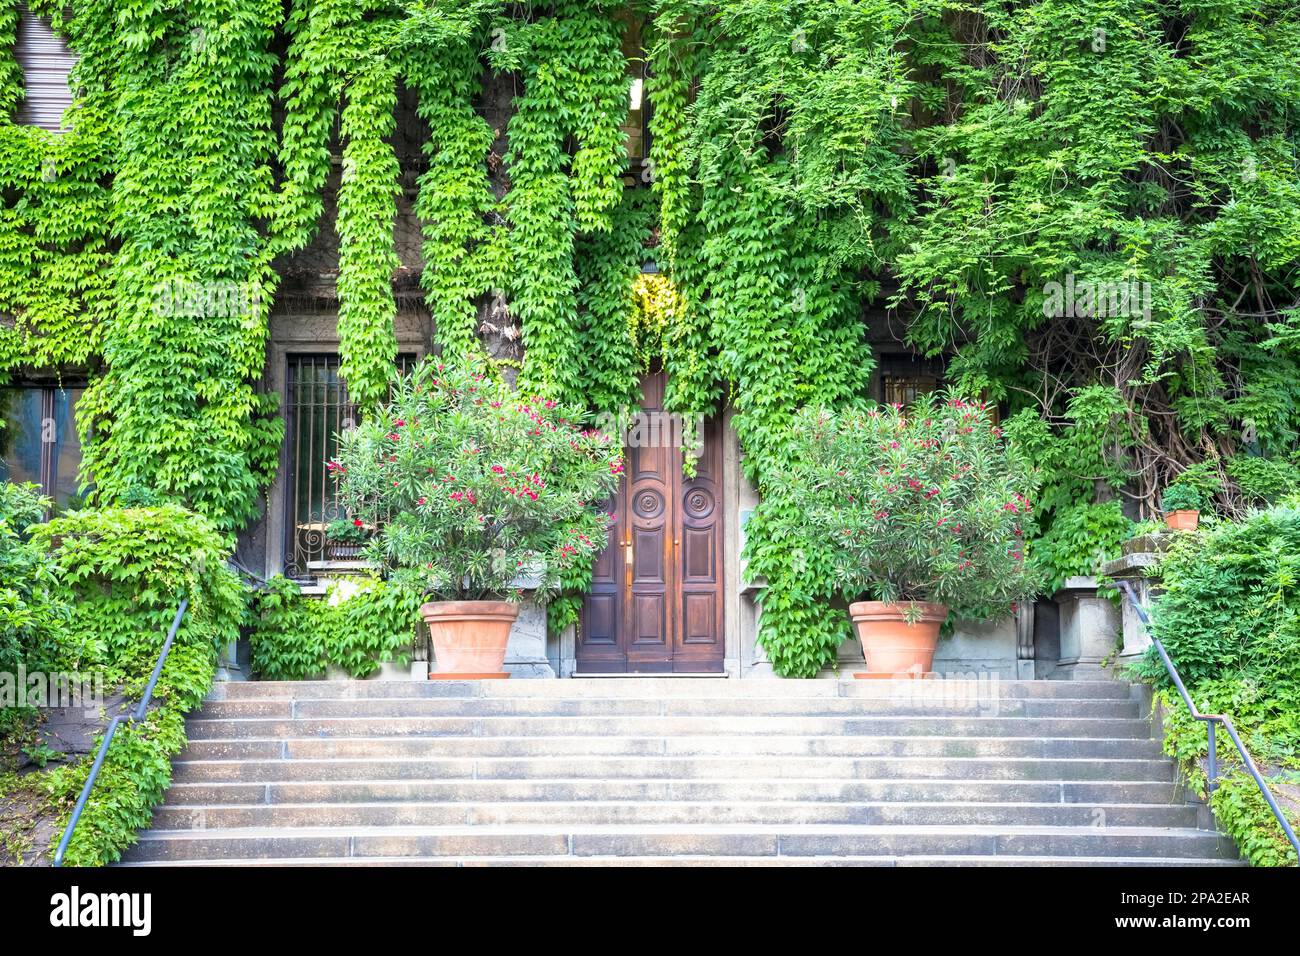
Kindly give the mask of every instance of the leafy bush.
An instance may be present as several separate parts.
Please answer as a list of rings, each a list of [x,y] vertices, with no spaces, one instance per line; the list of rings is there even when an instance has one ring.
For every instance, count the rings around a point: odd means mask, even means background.
[[[1202,712],[1229,713],[1256,761],[1282,768],[1300,766],[1300,505],[1287,504],[1251,514],[1241,522],[1220,522],[1202,535],[1179,536],[1161,561],[1164,591],[1153,607],[1153,632],[1163,643]],[[1214,795],[1213,805],[1223,824],[1255,863],[1273,863],[1286,856],[1278,848],[1279,829],[1263,802],[1248,794],[1244,785],[1233,784]],[[1165,748],[1187,767],[1195,783],[1204,791],[1204,774],[1197,763],[1208,751],[1204,725],[1191,719],[1181,701],[1168,691],[1168,678],[1153,648],[1137,667],[1137,673],[1166,690]],[[1228,778],[1232,776],[1235,751],[1225,733],[1221,734],[1218,747]]]
[[[1161,508],[1166,514],[1181,510],[1203,511],[1207,509],[1207,498],[1199,489],[1192,485],[1175,483],[1166,488],[1162,495]]]
[[[1164,592],[1154,608],[1154,632],[1158,635],[1189,685],[1213,680],[1250,678],[1274,694],[1286,685],[1300,685],[1300,531],[1300,507],[1280,506],[1253,514],[1242,522],[1222,523],[1204,536],[1179,536],[1160,562]],[[1158,677],[1164,672],[1154,655],[1145,664],[1148,675]]]
[[[74,512],[32,529],[32,542],[48,550],[67,601],[73,605],[68,631],[77,637],[65,651],[63,665],[81,670],[102,669],[109,686],[121,685],[130,699],[142,694],[182,595],[191,602],[155,691],[155,706],[142,722],[119,729],[65,859],[76,866],[112,862],[135,838],[135,830],[147,825],[170,780],[172,758],[185,744],[184,715],[202,701],[212,682],[219,647],[237,637],[244,601],[239,579],[225,564],[227,543],[208,520],[173,504],[154,508],[129,508]],[[51,772],[48,783],[51,793],[70,810],[90,768],[89,759]]]
[[[1018,448],[1025,459],[1034,462],[1044,478],[1033,515],[1025,521],[1025,534],[1031,540],[1030,563],[1043,578],[1045,594],[1054,594],[1068,577],[1097,574],[1102,563],[1118,555],[1121,545],[1134,531],[1134,524],[1125,516],[1117,493],[1131,477],[1112,450],[1124,447],[1123,425],[1130,413],[1122,395],[1111,386],[1093,385],[1081,389],[1069,399],[1062,427],[1054,428],[1037,408],[1027,408],[1010,417],[1003,426],[1007,439]]]
[[[566,412],[553,401],[521,396],[492,375],[482,359],[467,359],[457,368],[428,360],[394,382],[392,402],[340,436],[339,458],[329,464],[339,483],[340,497],[351,515],[380,529],[366,554],[377,563],[391,566],[404,587],[443,599],[475,599],[508,596],[512,582],[523,572],[539,577],[542,590],[554,590],[563,570],[589,560],[606,545],[608,517],[594,506],[611,494],[623,466],[617,445],[609,436],[581,427],[581,414]]]
[[[382,661],[404,661],[417,632],[421,595],[392,581],[364,580],[355,583],[359,590],[345,598],[336,588],[323,600],[303,596],[297,584],[279,575],[270,578],[263,589],[254,594],[250,607],[249,636],[252,671],[265,680],[300,680],[320,677],[330,665],[341,667],[357,678],[373,673]]]
[[[1239,454],[1223,459],[1208,459],[1190,466],[1177,476],[1172,487],[1191,487],[1200,493],[1208,503],[1217,498],[1242,502],[1247,506],[1268,505],[1300,492],[1300,466],[1294,454],[1291,460]],[[1225,482],[1232,493],[1225,495]]]
[[[1036,592],[1036,582],[1026,565],[1022,523],[1031,512],[1029,496],[1036,488],[1036,477],[1013,449],[1007,448],[983,405],[932,396],[917,401],[907,412],[894,405],[838,414],[812,409],[802,412],[794,432],[796,465],[790,483],[811,527],[834,547],[834,572],[846,593],[890,601],[927,601],[948,604],[962,616],[987,617]]]
[[[1101,564],[1118,555],[1122,544],[1135,531],[1135,524],[1124,515],[1119,501],[1113,499],[1105,502],[1080,502],[1060,508],[1045,533],[1032,542],[1031,562],[1043,577],[1045,593],[1052,594],[1061,588],[1067,578],[1079,575],[1095,575],[1099,573]]]
[[[111,508],[73,512],[33,528],[32,541],[48,549],[73,600],[72,629],[91,643],[83,652],[86,663],[108,665],[120,677],[149,673],[182,596],[191,601],[176,642],[216,649],[238,638],[245,593],[237,576],[226,564],[229,544],[208,520],[175,504],[153,508]]]
[[[251,670],[255,676],[265,680],[300,680],[321,677],[325,669],[323,630],[319,618],[323,602],[303,597],[297,583],[280,575],[274,575],[261,589],[254,591],[250,599],[247,620]]]
[[[59,588],[56,567],[42,546],[29,540],[27,529],[40,521],[49,502],[40,496],[36,485],[0,482],[0,671],[13,672],[21,662],[31,669],[51,669],[68,637],[67,625],[71,610]]]

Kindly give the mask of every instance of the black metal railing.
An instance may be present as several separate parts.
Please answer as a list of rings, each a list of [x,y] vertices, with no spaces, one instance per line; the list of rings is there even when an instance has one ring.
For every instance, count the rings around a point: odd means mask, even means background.
[[[1243,764],[1252,777],[1300,860],[1300,841],[1240,738],[1230,717],[1226,715],[1201,713],[1195,705],[1167,651],[1151,628],[1151,621],[1148,611],[1138,600],[1130,582],[1120,580],[1117,585],[1124,591],[1143,624],[1171,680],[1178,691],[1193,718],[1205,722],[1207,730],[1207,792],[1212,793],[1217,788],[1219,780],[1216,753],[1216,725],[1220,725],[1225,729],[1240,755]]]
[[[137,722],[144,718],[188,604],[188,598],[182,599],[174,617],[164,644],[143,695],[135,711],[128,716],[116,715],[109,722],[96,757],[53,858],[53,866],[61,867],[63,858],[101,769],[117,729],[122,722]]]

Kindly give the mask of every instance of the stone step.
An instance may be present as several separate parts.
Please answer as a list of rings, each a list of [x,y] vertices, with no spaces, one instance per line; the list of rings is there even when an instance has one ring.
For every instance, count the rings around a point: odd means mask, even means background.
[[[1107,805],[1047,803],[926,803],[754,802],[523,801],[495,803],[394,803],[163,806],[154,814],[154,828],[192,830],[242,828],[365,827],[545,824],[559,825],[706,824],[751,824],[784,825],[829,824],[951,826],[956,825],[1146,827],[1195,828],[1198,819],[1194,805],[1125,804]]]
[[[126,855],[130,861],[312,857],[512,856],[641,857],[712,856],[766,857],[935,855],[1093,857],[1236,858],[1232,842],[1212,832],[1179,828],[1125,827],[837,826],[812,824],[798,827],[757,825],[591,826],[376,827],[246,828],[223,830],[150,830]]]
[[[909,700],[893,698],[830,698],[748,697],[728,698],[672,698],[661,700],[622,697],[614,698],[405,698],[318,700],[222,700],[206,702],[200,714],[200,719],[280,718],[285,719],[476,716],[586,716],[590,717],[709,716],[924,716],[963,715],[997,717],[1063,718],[1139,718],[1139,702],[1132,700],[1021,699]]]
[[[568,736],[534,737],[289,738],[273,739],[192,740],[179,756],[180,760],[213,760],[303,758],[416,758],[442,756],[517,757],[575,755],[774,755],[975,757],[980,756],[1085,758],[1095,757],[1160,758],[1160,742],[1153,739],[946,737],[886,737],[833,735],[701,736],[642,737]]]
[[[836,777],[842,779],[1014,779],[1163,781],[1172,779],[1172,763],[1162,759],[1085,758],[985,758],[749,756],[696,757],[667,755],[642,757],[580,756],[514,758],[326,759],[207,761],[182,761],[175,764],[173,781],[280,782],[301,781],[562,778],[644,779],[665,778],[731,778]]]
[[[1200,805],[1186,802],[1173,765],[1152,736],[1146,693],[1123,682],[759,680],[636,678],[549,681],[363,681],[221,684],[187,727],[190,742],[174,764],[172,785],[149,830],[126,856],[130,864],[513,865],[1190,865],[1238,863],[1231,841],[1197,826],[1204,818]]]
[[[977,856],[941,856],[915,855],[898,857],[882,856],[729,857],[725,856],[622,857],[574,856],[535,857],[414,857],[231,859],[187,860],[189,866],[224,867],[268,866],[281,867],[319,866],[420,867],[733,867],[933,867],[937,866],[1022,867],[1231,867],[1246,866],[1244,861],[1223,858],[1099,857]],[[118,866],[143,868],[175,866],[173,860],[123,862]]]
[[[247,719],[195,719],[186,723],[190,739],[273,738],[306,737],[512,736],[590,735],[595,726],[609,736],[720,735],[811,735],[1052,737],[1151,738],[1149,720],[1116,718],[937,716],[714,716],[703,714],[695,716],[607,716],[594,723],[591,717],[547,716],[351,717],[304,719],[251,718]]]
[[[1133,688],[1124,681],[1016,681],[992,679],[918,681],[799,679],[683,679],[679,677],[637,677],[631,678],[596,679],[477,681],[376,681],[232,682],[215,685],[210,700],[297,700],[403,698],[511,698],[528,697],[570,699],[583,697],[667,699],[674,698],[780,697],[799,698],[850,697],[901,697],[908,699],[956,696],[988,698],[992,692],[1005,699],[1132,699]]]
[[[420,780],[272,783],[176,783],[166,792],[165,806],[396,802],[619,801],[747,801],[759,794],[765,801],[899,802],[1004,802],[1085,804],[1180,803],[1179,788],[1173,781],[871,780],[788,778],[774,779],[725,780],[628,779],[530,779],[454,781]]]

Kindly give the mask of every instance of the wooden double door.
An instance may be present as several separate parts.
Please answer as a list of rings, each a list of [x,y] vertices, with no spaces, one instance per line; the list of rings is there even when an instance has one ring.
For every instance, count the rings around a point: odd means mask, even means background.
[[[706,419],[700,438],[700,454],[693,478],[683,476],[683,454],[676,419],[663,413],[665,374],[658,372],[643,378],[641,410],[628,432],[623,479],[613,501],[614,516],[607,547],[596,561],[591,592],[586,597],[578,627],[576,653],[578,673],[699,673],[723,671],[723,563],[722,438],[720,422]]]

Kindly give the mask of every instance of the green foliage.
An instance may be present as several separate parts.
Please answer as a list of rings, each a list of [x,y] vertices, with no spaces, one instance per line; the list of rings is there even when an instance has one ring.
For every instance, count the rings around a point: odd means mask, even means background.
[[[510,294],[511,310],[522,322],[526,354],[520,382],[524,389],[547,397],[571,400],[580,395],[577,284],[574,261],[576,235],[608,232],[623,189],[620,173],[627,160],[620,124],[626,115],[629,83],[621,48],[622,26],[597,4],[573,0],[559,0],[534,18],[497,24],[503,40],[489,52],[489,61],[497,70],[519,71],[523,84],[508,125],[506,163],[511,186],[504,203],[510,223],[508,279],[501,284]]]
[[[211,522],[174,504],[155,508],[108,509],[71,512],[32,529],[32,541],[50,551],[61,581],[73,600],[71,628],[84,642],[70,666],[104,665],[112,678],[132,680],[149,673],[182,596],[190,601],[177,641],[213,651],[237,639],[244,598],[238,576],[226,566],[227,544]]]
[[[1255,761],[1270,767],[1300,768],[1300,510],[1294,503],[1251,514],[1241,522],[1218,522],[1202,535],[1180,535],[1163,558],[1160,569],[1165,590],[1153,609],[1153,630],[1167,649],[1201,712],[1230,714]],[[1217,748],[1226,770],[1224,792],[1215,794],[1212,803],[1224,826],[1255,864],[1278,865],[1289,858],[1275,821],[1243,771],[1234,771],[1235,749],[1222,731]],[[1195,763],[1207,752],[1206,732],[1168,688],[1167,677],[1153,650],[1139,665],[1138,673],[1166,688],[1166,750],[1187,764],[1197,785],[1204,790],[1204,770]]]
[[[1253,778],[1244,770],[1235,770],[1220,778],[1219,785],[1212,794],[1210,803],[1219,824],[1236,842],[1243,856],[1256,866],[1293,867],[1297,865],[1297,855],[1277,821]],[[1291,814],[1287,819],[1294,827],[1299,821]]]
[[[0,484],[0,672],[14,672],[20,662],[33,670],[48,669],[55,660],[68,636],[67,626],[71,611],[59,586],[56,567],[42,547],[28,539],[28,528],[41,520],[49,501],[41,497],[36,485]]]
[[[134,842],[136,832],[149,825],[153,812],[171,781],[171,760],[185,745],[184,714],[198,706],[212,684],[217,654],[206,644],[177,644],[169,656],[154,694],[159,705],[141,722],[119,727],[96,784],[93,799],[87,803],[63,862],[70,866],[101,865],[118,860],[123,850]],[[59,822],[59,833],[66,827],[72,804],[84,784],[93,761],[85,760],[53,770],[45,782],[49,793],[67,809]],[[140,686],[147,679],[148,671],[138,673]],[[133,663],[138,667],[143,660],[142,656]],[[157,646],[149,648],[156,658]]]
[[[1006,404],[1011,435],[1043,473],[1030,556],[1049,581],[1090,570],[1126,533],[1114,499],[1129,494],[1144,517],[1156,513],[1160,490],[1204,461],[1218,513],[1232,516],[1300,489],[1300,314],[1294,264],[1300,251],[1300,172],[1295,165],[1300,13],[1292,2],[893,0],[651,0],[630,10],[643,24],[651,154],[641,191],[625,189],[628,70],[623,48],[629,9],[608,0],[507,4],[494,0],[260,0],[162,5],[149,0],[40,0],[79,55],[71,133],[52,135],[5,120],[23,95],[16,61],[0,56],[0,313],[0,375],[23,365],[89,367],[96,380],[80,406],[85,483],[96,503],[123,504],[139,488],[198,510],[229,534],[256,516],[282,434],[272,398],[259,390],[277,259],[308,244],[323,217],[335,146],[343,155],[338,203],[340,348],[349,392],[368,411],[382,403],[394,354],[393,217],[402,176],[389,138],[398,89],[412,90],[428,132],[416,206],[424,238],[422,283],[440,344],[453,357],[477,348],[477,319],[488,297],[523,328],[523,391],[609,412],[631,398],[637,369],[658,362],[669,372],[666,407],[692,417],[732,405],[746,475],[763,499],[747,529],[748,573],[761,580],[763,642],[788,646],[805,672],[839,639],[832,564],[781,487],[793,462],[790,429],[798,407],[850,408],[861,401],[872,363],[863,314],[889,304],[911,346],[949,359],[949,385]],[[646,325],[632,286],[646,247],[654,247],[671,303]],[[1099,282],[1139,285],[1126,309],[1063,309],[1062,290]],[[246,309],[176,308],[177,288],[238,288]],[[11,4],[0,15],[0,46],[17,22]],[[564,569],[565,585],[583,588],[582,561]],[[511,103],[486,103],[483,92],[511,88]]]
[[[392,582],[362,579],[345,585],[336,582],[323,600],[303,596],[297,584],[277,574],[252,596],[248,620],[252,670],[263,680],[300,680],[320,678],[331,665],[343,668],[355,677],[367,677],[384,661],[404,661],[411,648],[418,626],[421,595]]]
[[[1058,422],[1054,423],[1032,408],[1023,409],[1005,421],[1005,434],[1026,459],[1035,463],[1043,482],[1032,522],[1026,522],[1026,533],[1031,539],[1030,563],[1040,572],[1047,595],[1055,592],[1069,576],[1097,574],[1102,563],[1118,555],[1121,543],[1133,534],[1134,524],[1125,515],[1117,497],[1129,478],[1121,456],[1112,453],[1126,442],[1121,426],[1128,414],[1123,397],[1113,386],[1093,385],[1076,390]]]
[[[1043,594],[1053,594],[1062,587],[1066,579],[1075,576],[1097,576],[1105,562],[1119,556],[1122,543],[1132,536],[1136,525],[1123,514],[1120,502],[1113,499],[1105,502],[1079,502],[1057,509],[1049,528],[1032,542],[1030,551],[1032,564],[1041,573],[1044,584]]]
[[[1300,700],[1300,615],[1300,509],[1292,505],[1261,511],[1240,522],[1220,524],[1203,536],[1179,536],[1160,562],[1164,592],[1155,607],[1155,629],[1189,686],[1230,676],[1249,676],[1278,695]],[[1154,676],[1162,672],[1153,658],[1148,669]]]
[[[115,860],[149,819],[170,780],[170,760],[185,745],[184,716],[206,696],[215,671],[218,648],[237,637],[244,601],[239,579],[225,564],[227,551],[224,539],[209,520],[173,504],[159,507],[72,512],[31,529],[31,543],[48,553],[57,583],[57,596],[50,601],[51,611],[70,607],[65,638],[59,641],[54,666],[63,671],[102,672],[108,687],[121,687],[132,700],[142,695],[182,595],[191,602],[154,694],[155,705],[143,721],[120,727],[65,859],[70,865],[97,865]],[[43,781],[52,799],[61,807],[60,833],[92,762],[85,760],[52,770]]]
[[[273,417],[274,397],[254,389],[265,362],[266,319],[274,273],[258,255],[272,195],[271,79],[276,65],[270,46],[282,12],[279,0],[241,0],[233,5],[160,6],[149,0],[85,0],[74,5],[68,28],[71,44],[83,59],[79,78],[115,136],[108,220],[118,241],[109,272],[111,310],[103,330],[104,371],[80,401],[78,423],[85,449],[83,473],[93,478],[92,502],[112,503],[130,486],[154,487],[207,515],[222,531],[233,531],[256,513],[259,493],[275,468],[282,424]]]
[[[500,271],[503,246],[486,220],[497,204],[489,184],[484,159],[493,144],[493,129],[473,106],[482,82],[483,66],[479,53],[485,40],[481,23],[471,36],[413,56],[405,77],[418,94],[418,113],[431,132],[423,147],[429,166],[421,175],[415,210],[421,221],[424,235],[423,255],[426,265],[421,278],[439,342],[450,355],[464,354],[476,343],[475,299],[489,290]]]
[[[582,427],[582,417],[560,408],[554,400],[523,396],[492,376],[486,362],[467,357],[457,366],[427,360],[393,383],[393,399],[358,426],[341,434],[338,458],[328,466],[338,479],[340,500],[354,517],[380,529],[366,554],[377,563],[394,569],[394,577],[414,591],[447,599],[480,599],[513,594],[512,583],[519,575],[536,576],[543,593],[557,588],[561,569],[589,560],[606,544],[608,515],[596,509],[610,494],[624,465],[610,436]]]
[[[896,602],[924,601],[949,605],[958,616],[984,619],[1037,592],[1037,583],[1027,569],[1022,522],[1031,512],[1030,495],[1036,490],[1032,472],[1013,450],[1006,447],[982,404],[930,395],[906,410],[889,406],[835,416],[824,410],[807,409],[798,417],[794,431],[797,466],[789,478],[795,504],[803,509],[811,530],[832,543],[836,581],[849,597]]]

